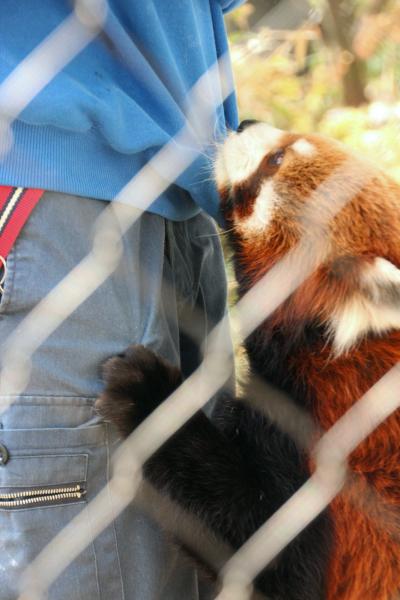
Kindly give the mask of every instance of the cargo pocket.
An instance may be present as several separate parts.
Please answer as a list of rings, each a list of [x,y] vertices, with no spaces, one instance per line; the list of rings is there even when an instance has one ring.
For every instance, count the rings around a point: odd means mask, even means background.
[[[63,527],[80,512],[86,509],[86,502],[89,454],[80,447],[62,450],[62,443],[67,441],[69,431],[79,435],[80,429],[71,430],[64,429],[42,430],[0,430],[0,549],[0,587],[2,600],[14,600],[18,597],[21,575],[29,564]],[[48,598],[56,600],[100,600],[94,545],[92,541],[79,556],[59,577],[49,591]],[[47,448],[50,437],[58,451],[51,451]],[[23,437],[30,448],[29,453],[20,445]],[[60,445],[54,443],[58,436]]]
[[[9,510],[36,508],[83,501],[86,493],[87,463],[89,457],[85,454],[54,456],[45,455],[41,456],[17,456],[10,462],[7,456],[8,452],[4,446],[0,446],[0,455],[5,455],[1,461],[3,465],[10,463],[8,469],[0,469],[0,510],[10,509]]]

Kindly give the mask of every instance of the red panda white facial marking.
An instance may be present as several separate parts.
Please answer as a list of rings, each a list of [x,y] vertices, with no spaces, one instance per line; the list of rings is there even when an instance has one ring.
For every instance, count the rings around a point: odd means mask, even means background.
[[[255,123],[240,133],[232,132],[229,134],[217,157],[215,165],[215,176],[218,188],[231,187],[244,181],[253,175],[266,155],[275,147],[279,145],[279,141],[285,132],[262,123]]]
[[[312,143],[307,140],[303,138],[299,138],[292,146],[293,150],[298,153],[298,154],[306,157],[310,157],[316,154],[316,150],[315,146]]]
[[[269,224],[272,220],[277,206],[279,202],[279,198],[274,189],[274,183],[270,180],[268,180],[264,183],[263,183],[254,202],[252,212],[242,220],[238,219],[237,224],[237,228],[244,236],[248,235],[265,233]]]

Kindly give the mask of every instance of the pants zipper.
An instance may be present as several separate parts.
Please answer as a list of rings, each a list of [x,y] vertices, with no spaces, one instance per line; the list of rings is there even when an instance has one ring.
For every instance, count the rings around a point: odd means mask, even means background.
[[[25,490],[16,492],[0,493],[0,508],[10,508],[22,506],[27,506],[40,503],[50,503],[68,499],[79,499],[87,492],[78,484],[74,486],[43,489],[37,489]]]

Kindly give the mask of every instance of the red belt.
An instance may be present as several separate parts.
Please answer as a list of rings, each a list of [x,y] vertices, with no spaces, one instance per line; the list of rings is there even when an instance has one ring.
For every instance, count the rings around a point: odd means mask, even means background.
[[[44,193],[44,190],[6,186],[0,186],[0,271],[4,271],[0,277],[0,294],[2,291],[2,284],[5,278],[6,264],[6,259],[19,234],[34,208]]]

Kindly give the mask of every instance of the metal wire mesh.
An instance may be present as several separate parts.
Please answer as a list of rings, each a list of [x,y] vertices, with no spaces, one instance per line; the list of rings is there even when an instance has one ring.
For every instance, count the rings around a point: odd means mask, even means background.
[[[122,254],[121,237],[159,195],[182,173],[213,139],[213,115],[216,108],[233,90],[224,56],[196,83],[191,92],[185,126],[170,143],[163,147],[121,191],[103,212],[95,225],[92,251],[41,301],[3,344],[6,349],[0,379],[0,393],[12,400],[23,392],[29,380],[32,354],[116,268]],[[120,447],[114,458],[114,472],[108,486],[48,544],[27,568],[22,581],[20,600],[40,600],[61,573],[80,553],[134,498],[142,481],[142,467],[148,458],[213,396],[230,376],[232,351],[226,336],[227,322],[223,319],[209,335],[201,366],[158,408],[144,421]],[[400,400],[396,392],[400,377],[396,365],[321,438],[314,452],[316,470],[304,486],[285,504],[232,556],[227,552],[228,561],[221,567],[222,587],[217,600],[243,600],[251,595],[253,580],[301,530],[322,511],[342,488],[346,477],[348,456],[358,444],[399,406]],[[243,340],[294,291],[315,269],[326,251],[324,233],[330,221],[368,181],[370,174],[359,162],[351,160],[340,168],[312,194],[304,219],[314,216],[315,227],[237,303],[232,312],[233,318],[240,328],[240,336]],[[58,72],[98,35],[104,21],[106,6],[101,0],[78,0],[72,14],[23,61],[0,86],[1,150],[5,155],[12,145],[11,125],[23,109]],[[298,408],[287,401],[286,416],[276,415],[280,426],[295,435],[300,427],[293,427],[291,420],[298,422]],[[337,194],[337,181],[350,176],[353,183],[350,192]],[[223,98],[214,95],[211,90],[219,89],[222,81]],[[140,208],[129,201],[132,197],[141,198]],[[323,201],[331,197],[333,189],[335,201],[328,204]]]

